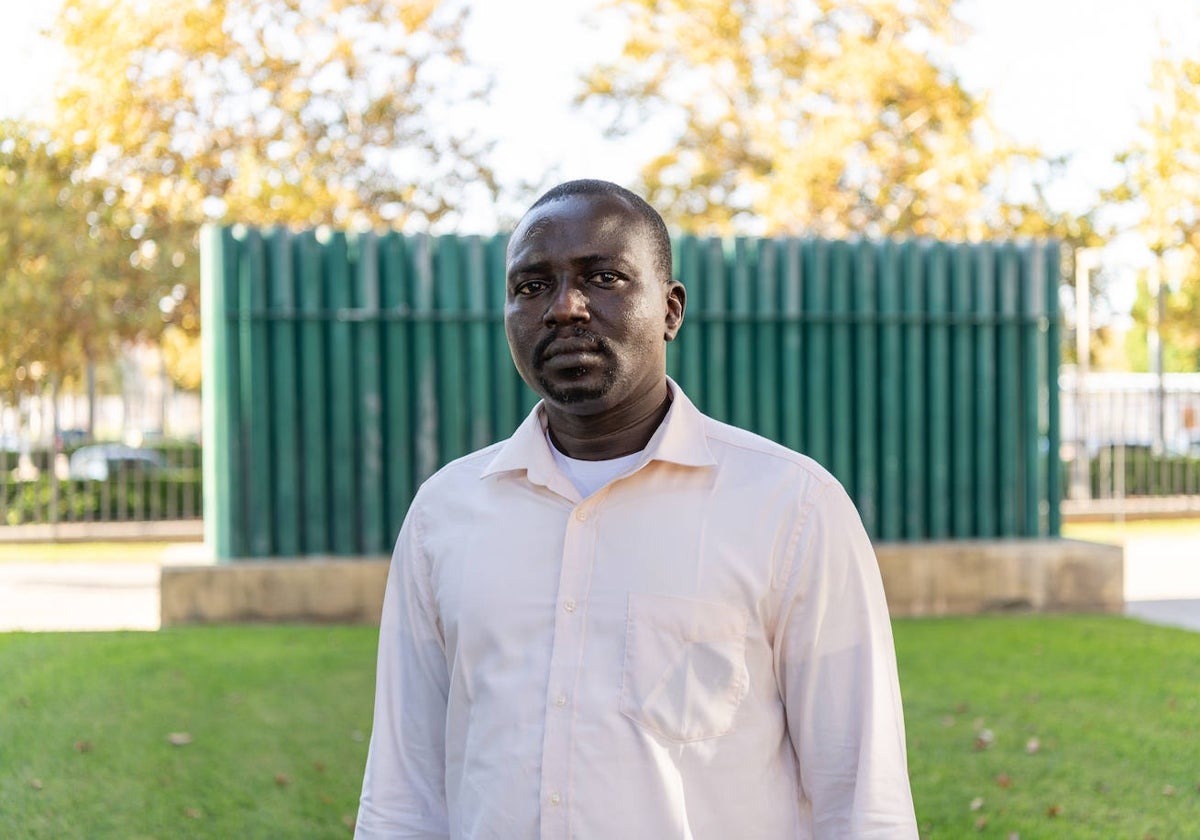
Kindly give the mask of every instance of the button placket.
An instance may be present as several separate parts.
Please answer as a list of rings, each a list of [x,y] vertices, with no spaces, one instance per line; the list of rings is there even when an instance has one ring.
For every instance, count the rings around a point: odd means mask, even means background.
[[[554,632],[547,685],[542,755],[541,788],[546,806],[541,819],[541,838],[566,838],[570,832],[569,786],[573,732],[573,715],[567,712],[571,707],[570,698],[577,682],[583,650],[583,623],[586,617],[586,598],[590,585],[595,544],[596,509],[577,508],[568,512],[560,568],[558,602],[561,608],[554,611]]]

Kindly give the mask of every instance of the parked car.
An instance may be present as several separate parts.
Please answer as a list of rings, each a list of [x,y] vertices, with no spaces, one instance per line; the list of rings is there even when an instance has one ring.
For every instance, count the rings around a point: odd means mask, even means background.
[[[130,447],[122,444],[96,444],[81,447],[70,456],[68,474],[70,479],[82,479],[100,481],[105,481],[118,476],[144,476],[159,472],[166,467],[161,454],[153,450]]]
[[[75,428],[59,429],[56,441],[57,449],[61,451],[78,447],[86,443],[88,438],[87,430]]]

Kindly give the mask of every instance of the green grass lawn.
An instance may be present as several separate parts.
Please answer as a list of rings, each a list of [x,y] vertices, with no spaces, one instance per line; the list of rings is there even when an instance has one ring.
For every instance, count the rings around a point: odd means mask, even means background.
[[[1200,635],[1114,617],[1007,618],[897,621],[896,636],[908,730],[910,773],[923,837],[936,838],[1074,838],[1183,840],[1200,836]],[[992,733],[991,745],[981,750],[983,729]]]
[[[0,837],[20,840],[176,838],[346,838],[356,805],[370,724],[375,629],[313,626],[175,629],[151,634],[0,634]],[[1109,617],[1008,617],[898,621],[896,635],[907,712],[910,769],[924,838],[1132,838],[1200,838],[1200,635]],[[168,740],[172,733],[187,733],[191,743],[175,746]],[[984,728],[992,734],[990,747],[978,749]]]
[[[313,627],[250,627],[171,630],[154,633],[0,635],[0,838],[63,838],[128,840],[192,838],[346,838],[355,811],[370,727],[376,633],[373,628]],[[192,742],[177,746],[168,741],[171,733],[186,733]]]

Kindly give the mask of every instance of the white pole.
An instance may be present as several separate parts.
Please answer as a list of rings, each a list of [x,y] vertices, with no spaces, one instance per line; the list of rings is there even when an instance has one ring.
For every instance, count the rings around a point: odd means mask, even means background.
[[[1075,499],[1087,499],[1091,496],[1090,473],[1090,454],[1088,450],[1088,405],[1086,384],[1090,359],[1090,275],[1100,264],[1100,250],[1096,248],[1081,248],[1074,251],[1075,274],[1076,351],[1077,355],[1075,388],[1076,442],[1072,473],[1072,484],[1070,496]]]

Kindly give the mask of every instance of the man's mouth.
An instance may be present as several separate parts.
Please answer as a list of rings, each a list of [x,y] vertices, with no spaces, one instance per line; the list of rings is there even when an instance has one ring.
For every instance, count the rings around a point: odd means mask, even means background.
[[[549,336],[538,344],[535,360],[539,366],[555,359],[555,366],[568,366],[587,363],[604,354],[603,342],[596,336],[584,333],[564,336]]]
[[[542,358],[546,360],[562,356],[578,356],[600,354],[599,345],[594,341],[572,338],[553,341],[543,352]]]

